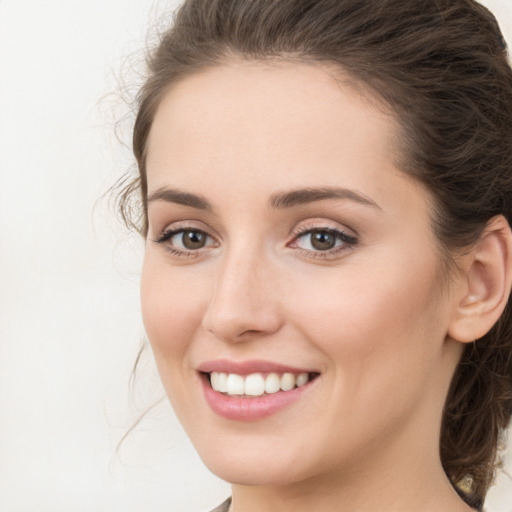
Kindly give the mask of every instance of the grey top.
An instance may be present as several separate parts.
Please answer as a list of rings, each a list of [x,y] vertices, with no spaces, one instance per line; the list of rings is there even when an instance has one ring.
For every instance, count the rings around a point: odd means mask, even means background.
[[[231,497],[224,502],[220,505],[211,511],[212,512],[228,512],[231,504]]]
[[[231,498],[230,496],[227,500],[217,507],[210,512],[229,512],[229,510],[231,503]],[[470,504],[470,506],[474,507],[477,512],[484,512],[486,511],[482,508],[481,508],[474,504]]]

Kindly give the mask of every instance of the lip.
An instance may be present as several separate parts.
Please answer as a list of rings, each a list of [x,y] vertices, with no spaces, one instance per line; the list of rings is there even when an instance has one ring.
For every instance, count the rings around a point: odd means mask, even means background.
[[[317,369],[299,368],[263,360],[234,361],[222,359],[207,361],[202,363],[198,366],[197,371],[203,373],[219,372],[232,373],[244,376],[254,373],[293,373],[297,374],[302,373],[319,373]]]
[[[207,374],[215,371],[229,373],[234,373],[245,376],[254,373],[315,373],[317,377],[319,372],[301,369],[282,364],[259,360],[239,362],[224,360],[215,360],[202,363],[197,369],[199,373],[205,399],[207,403],[214,413],[226,419],[245,422],[260,420],[273,415],[297,401],[315,385],[316,377],[303,386],[295,388],[289,391],[282,391],[257,397],[246,397],[230,396],[212,389]]]

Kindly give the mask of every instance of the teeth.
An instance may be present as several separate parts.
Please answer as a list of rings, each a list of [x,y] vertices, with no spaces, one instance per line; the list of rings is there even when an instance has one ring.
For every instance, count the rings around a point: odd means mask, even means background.
[[[266,377],[259,373],[251,374],[245,377],[237,374],[229,374],[222,372],[211,372],[210,377],[210,382],[213,389],[219,392],[226,393],[231,396],[261,396],[266,393],[271,394],[281,391],[289,391],[297,387],[304,386],[309,380],[309,374],[306,372],[296,375],[292,373],[285,373],[281,375],[274,373],[270,373]]]
[[[280,380],[280,386],[283,391],[288,391],[294,388],[295,386],[296,380],[294,375],[290,373],[286,373],[284,374],[283,374]]]
[[[309,377],[308,373],[300,373],[296,378],[296,383],[297,387],[300,387],[304,385],[309,381]]]
[[[217,390],[220,392],[227,392],[227,383],[228,375],[227,373],[221,372],[220,374],[219,372],[218,382],[218,386]]]
[[[266,393],[271,394],[279,391],[280,389],[280,380],[279,375],[275,373],[271,373],[266,377],[265,382],[265,389]]]
[[[227,373],[219,372],[212,372],[210,377],[211,381],[211,384],[212,388],[220,392],[227,392],[227,381],[228,375]]]
[[[265,381],[262,375],[258,373],[249,375],[245,379],[245,395],[252,396],[261,396],[265,391]]]
[[[229,374],[227,378],[227,393],[230,395],[243,395],[245,390],[244,382],[244,378],[242,376],[235,374]]]
[[[214,390],[219,390],[219,372],[212,372],[210,376],[210,380],[211,386]]]

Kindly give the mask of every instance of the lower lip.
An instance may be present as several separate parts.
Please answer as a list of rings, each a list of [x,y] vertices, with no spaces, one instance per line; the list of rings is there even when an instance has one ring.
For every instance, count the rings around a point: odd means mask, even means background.
[[[268,417],[276,413],[298,400],[314,381],[314,380],[303,386],[289,391],[283,391],[259,397],[246,398],[234,396],[229,396],[212,389],[207,377],[203,374],[201,378],[205,397],[208,404],[215,414],[227,419],[241,421],[254,421]]]

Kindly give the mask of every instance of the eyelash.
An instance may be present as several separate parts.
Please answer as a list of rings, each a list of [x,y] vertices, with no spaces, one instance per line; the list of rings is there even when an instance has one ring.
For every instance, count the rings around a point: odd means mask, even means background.
[[[179,249],[168,243],[173,237],[181,233],[182,234],[189,232],[203,235],[210,239],[214,239],[206,231],[192,226],[176,226],[176,227],[165,230],[158,236],[153,241],[164,246],[166,250],[176,257],[199,257],[204,248],[200,248],[196,250],[192,249],[187,250]]]
[[[291,247],[296,247],[302,255],[315,259],[325,259],[334,257],[340,253],[353,248],[358,242],[357,238],[340,229],[318,225],[310,225],[301,227],[293,233],[294,239],[288,246]],[[323,250],[313,250],[301,248],[297,246],[298,240],[314,233],[320,233],[330,235],[335,238],[335,242],[340,241],[341,244],[331,249]]]
[[[316,225],[308,225],[300,228],[293,232],[293,240],[286,246],[295,248],[304,256],[315,259],[332,257],[355,246],[358,242],[357,238],[340,229]],[[174,236],[188,232],[203,235],[211,240],[215,240],[206,231],[190,226],[176,226],[176,227],[168,229],[152,240],[156,243],[163,245],[168,252],[177,257],[197,257],[201,255],[204,249],[209,247],[203,247],[196,249],[179,249],[168,243]],[[336,242],[340,240],[341,244],[331,249],[323,250],[314,250],[301,248],[297,244],[298,240],[314,233],[320,233],[330,235],[334,237]]]

